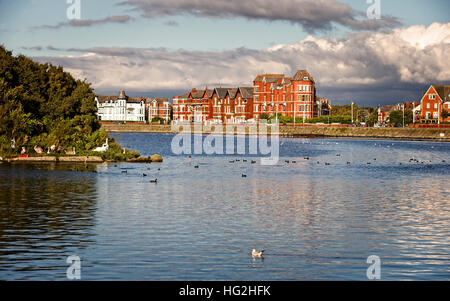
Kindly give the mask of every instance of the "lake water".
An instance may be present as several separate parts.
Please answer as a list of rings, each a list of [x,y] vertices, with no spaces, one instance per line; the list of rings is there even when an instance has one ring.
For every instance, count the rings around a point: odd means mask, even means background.
[[[245,155],[193,155],[173,155],[170,146],[173,135],[165,134],[120,133],[113,135],[123,146],[140,151],[142,155],[160,154],[165,158],[162,164],[109,163],[94,166],[37,164],[0,164],[0,280],[66,280],[67,256],[74,255],[81,257],[81,280],[366,280],[367,256],[376,255],[381,259],[381,280],[450,280],[450,143],[401,141],[326,139],[280,139],[280,160],[276,167],[250,163],[257,157]],[[264,259],[252,259],[250,252],[253,248],[266,250]],[[158,184],[149,183],[157,177]]]

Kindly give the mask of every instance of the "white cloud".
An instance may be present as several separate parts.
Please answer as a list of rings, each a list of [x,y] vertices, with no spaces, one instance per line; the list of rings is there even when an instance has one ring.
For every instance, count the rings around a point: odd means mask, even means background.
[[[121,89],[141,91],[174,90],[219,86],[251,85],[257,73],[282,73],[292,76],[297,69],[307,69],[316,81],[319,94],[338,98],[350,95],[370,99],[369,91],[375,91],[378,98],[409,90],[409,96],[413,95],[411,91],[429,83],[450,82],[450,61],[448,57],[450,50],[450,23],[444,24],[435,23],[429,26],[414,26],[385,33],[364,32],[351,34],[341,39],[308,37],[293,45],[277,45],[265,50],[254,50],[243,48],[220,52],[207,52],[182,50],[172,51],[166,49],[112,48],[66,49],[72,52],[80,52],[86,55],[78,56],[40,57],[38,61],[49,61],[64,66],[66,70],[82,78],[86,77],[96,89],[114,91]]]

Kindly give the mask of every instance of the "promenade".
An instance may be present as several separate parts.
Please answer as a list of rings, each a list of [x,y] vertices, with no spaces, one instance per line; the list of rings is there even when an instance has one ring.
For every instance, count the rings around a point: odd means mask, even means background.
[[[329,138],[333,137],[344,138],[366,138],[389,139],[412,140],[422,140],[445,141],[450,142],[450,128],[374,128],[350,127],[327,125],[285,125],[287,126],[280,125],[279,130],[280,137],[307,138]],[[158,125],[138,124],[135,123],[131,124],[103,124],[101,128],[109,132],[127,132],[150,133],[177,133],[182,130],[186,130],[181,127],[177,126],[178,130],[173,131],[170,125]],[[216,127],[222,127],[222,134],[226,131],[225,126],[219,125],[208,127],[203,126],[202,131],[203,134],[209,134],[216,131]],[[249,125],[235,125],[235,133],[242,133],[249,134]],[[268,127],[268,134],[270,134],[271,127]],[[190,127],[193,131],[193,126]]]

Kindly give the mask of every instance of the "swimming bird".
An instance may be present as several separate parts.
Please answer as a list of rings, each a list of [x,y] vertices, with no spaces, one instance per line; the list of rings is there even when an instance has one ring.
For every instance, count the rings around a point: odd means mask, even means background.
[[[122,173],[127,173],[127,170],[122,170]]]
[[[247,175],[246,174],[242,174],[242,177],[247,177]]]
[[[235,161],[234,160],[230,160],[229,163],[234,163]]]
[[[251,164],[255,164],[256,162],[257,161],[253,160],[252,159]]]
[[[290,163],[290,161],[289,160],[285,160],[286,163]]]
[[[265,250],[257,251],[254,249],[252,249],[252,257],[263,257],[263,254]]]
[[[157,183],[157,179],[153,179],[155,180],[150,180],[150,183]]]
[[[199,168],[199,165],[195,165],[194,168]]]
[[[143,174],[142,176],[145,177],[148,175],[144,173]]]
[[[243,162],[247,162],[248,161],[244,159]]]
[[[292,161],[292,163],[296,163],[296,161]]]
[[[352,163],[347,161],[347,164],[351,164]]]
[[[326,162],[325,165],[332,165],[330,163]]]

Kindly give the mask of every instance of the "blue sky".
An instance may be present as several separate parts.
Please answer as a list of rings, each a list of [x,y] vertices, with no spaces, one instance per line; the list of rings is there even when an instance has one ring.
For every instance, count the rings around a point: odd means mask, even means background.
[[[56,63],[63,63],[61,56],[84,56],[91,49],[103,48],[108,49],[122,48],[137,49],[158,49],[163,48],[170,53],[182,49],[187,50],[190,58],[205,56],[204,52],[217,53],[218,61],[224,56],[238,56],[241,48],[257,51],[264,51],[276,45],[294,45],[306,39],[309,35],[320,40],[345,38],[362,33],[354,27],[332,22],[332,28],[323,30],[312,27],[305,27],[282,16],[256,17],[249,17],[245,14],[231,18],[219,18],[208,16],[215,11],[207,11],[205,16],[196,16],[180,8],[171,13],[145,17],[145,13],[152,13],[152,10],[144,10],[132,5],[118,5],[122,0],[111,1],[103,0],[81,0],[81,20],[99,20],[115,16],[130,16],[130,20],[126,22],[107,22],[84,27],[76,26],[64,26],[57,28],[47,28],[68,22],[66,11],[69,5],[65,0],[22,0],[12,1],[0,0],[0,42],[16,54],[21,53],[41,60],[45,58]],[[427,27],[434,23],[449,24],[450,0],[432,0],[428,1],[412,0],[381,0],[381,15],[394,18],[400,25],[368,31],[374,34],[420,25]],[[181,91],[188,86],[141,85],[129,83],[126,87],[133,92],[138,93],[161,91]],[[363,14],[358,19],[364,19],[365,12],[369,5],[365,0],[325,0],[332,5],[346,5],[353,10]],[[112,84],[101,84],[99,77],[105,70],[93,70],[92,73],[79,71],[101,91],[112,93],[122,87],[114,88]],[[272,70],[260,69],[269,73],[305,68],[305,66],[279,64]],[[407,81],[399,83],[397,90],[412,91],[420,84]],[[349,85],[349,89],[333,95],[339,102],[344,102],[353,88]],[[157,81],[164,76],[164,70],[154,70],[151,80]],[[102,68],[115,68],[114,62],[121,61],[118,57],[110,60],[111,65],[102,62]],[[303,6],[302,0],[279,0],[280,5],[297,1]],[[325,6],[321,8],[325,15],[328,11],[332,16],[337,10],[329,9]],[[68,70],[76,69],[73,57],[67,65]],[[365,102],[375,104],[376,100],[364,97]],[[446,74],[436,79],[440,82],[447,80]],[[323,88],[330,91],[333,87],[328,84],[323,84]],[[248,81],[250,85],[254,77],[249,75]],[[369,89],[378,89],[378,85],[371,85]],[[443,48],[447,49],[448,43],[444,43]],[[212,4],[222,0],[211,0]],[[201,81],[198,84],[209,84]],[[160,64],[156,61],[152,66]],[[297,55],[302,56],[301,50]],[[244,81],[239,79],[236,83]],[[170,6],[166,9],[172,10]]]

